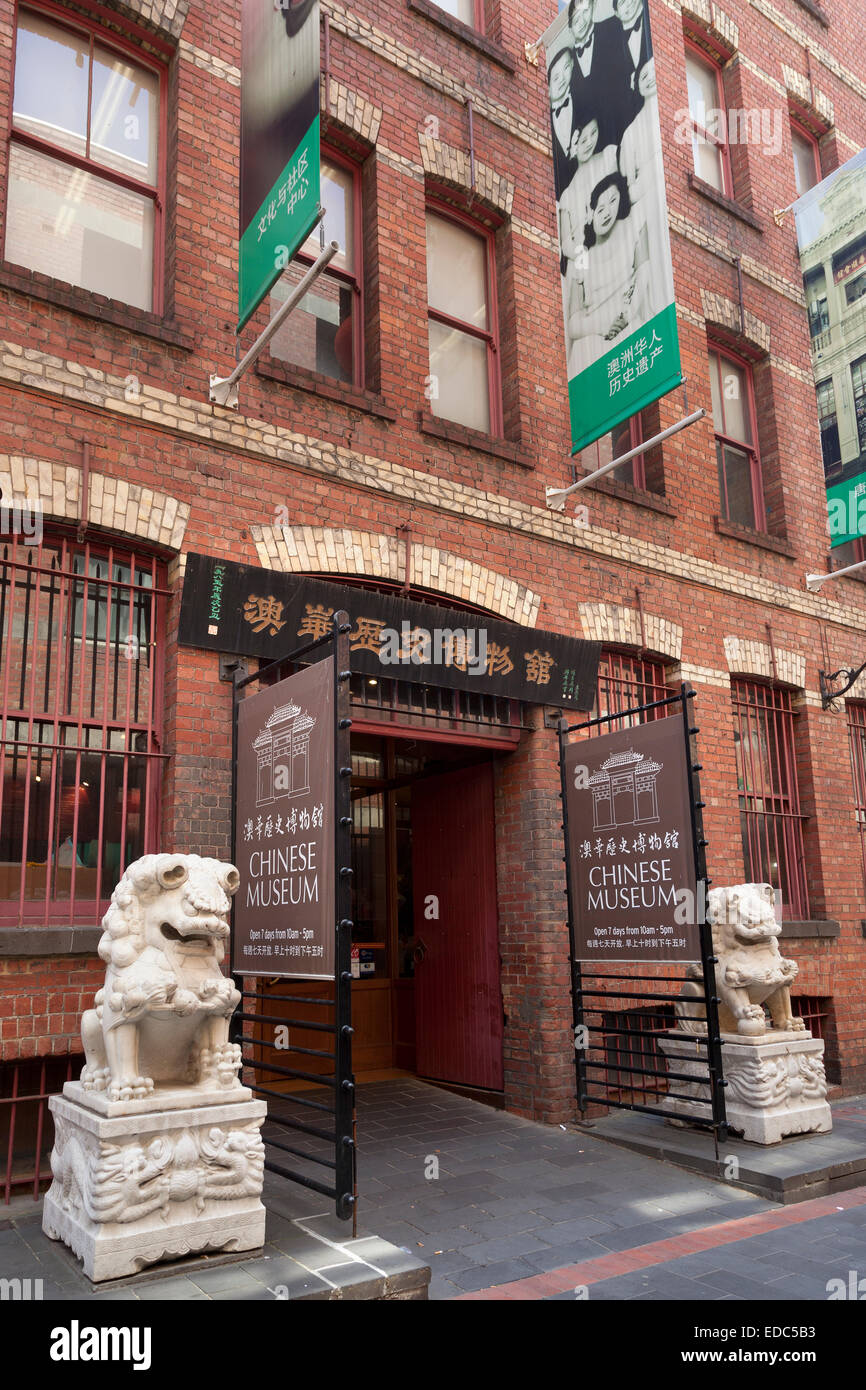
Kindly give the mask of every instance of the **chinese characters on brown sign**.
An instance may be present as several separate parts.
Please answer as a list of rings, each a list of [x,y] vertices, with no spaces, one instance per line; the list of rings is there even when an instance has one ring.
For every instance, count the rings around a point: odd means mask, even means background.
[[[593,707],[600,645],[529,628],[484,614],[451,609],[401,598],[395,595],[248,567],[193,554],[188,557],[180,622],[181,644],[272,660],[305,643],[329,634],[334,613],[342,609],[350,615],[352,626],[349,636],[353,670],[366,674],[581,710]]]
[[[701,959],[689,777],[682,718],[671,716],[644,725],[567,745],[565,760],[565,786],[576,959],[585,962],[689,962]]]
[[[334,764],[333,668],[326,659],[240,702],[238,709],[235,863],[241,876],[234,906],[234,973],[305,978],[333,978],[335,941],[333,780]]]

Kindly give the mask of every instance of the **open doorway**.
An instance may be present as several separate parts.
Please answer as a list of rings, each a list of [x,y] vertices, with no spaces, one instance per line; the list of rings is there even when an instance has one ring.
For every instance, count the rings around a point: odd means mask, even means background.
[[[353,993],[355,1071],[390,1066],[459,1085],[496,1090],[502,1089],[502,1016],[499,965],[492,760],[488,752],[446,744],[359,736],[353,751],[353,865],[354,870]]]
[[[353,892],[352,1014],[354,1071],[358,1077],[397,1069],[459,1087],[496,1093],[503,1091],[502,1015],[496,886],[493,751],[466,745],[359,733],[352,740]],[[309,1017],[313,1027],[308,1035],[293,1027],[286,1065],[294,1066],[290,1050],[316,1048],[315,1020],[322,1018],[321,1004],[330,987],[314,982],[293,981],[292,996],[310,998],[309,1008],[297,1003],[288,1010],[296,1020]],[[262,982],[264,997],[285,992],[285,981]],[[308,1052],[298,1064],[315,1073],[325,1069]],[[283,1011],[277,1001],[263,1002],[262,1011],[271,1017]]]

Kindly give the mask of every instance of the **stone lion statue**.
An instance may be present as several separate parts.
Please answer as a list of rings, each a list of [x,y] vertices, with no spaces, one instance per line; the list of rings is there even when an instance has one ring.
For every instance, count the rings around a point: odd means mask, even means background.
[[[775,918],[774,891],[770,885],[751,883],[711,889],[707,896],[707,920],[711,926],[714,953],[717,959],[716,980],[721,1031],[750,1036],[762,1035],[768,1030],[763,1005],[767,1004],[775,1030],[805,1031],[804,1022],[791,1014],[790,987],[798,971],[797,963],[781,955],[777,940],[781,929]],[[675,1007],[681,1030],[703,1033],[706,1029],[704,1006],[692,1001],[703,997],[702,968],[693,964],[686,973],[694,978],[685,984]]]
[[[81,1029],[86,1061],[80,1080],[86,1090],[106,1091],[110,1101],[142,1100],[159,1085],[231,1088],[239,1085],[240,1049],[228,1041],[229,1020],[241,997],[232,980],[220,971],[229,932],[228,914],[240,877],[234,865],[196,855],[146,855],[128,866],[114,891],[97,951],[107,965],[104,987],[97,992],[93,1009],[83,1013]]]

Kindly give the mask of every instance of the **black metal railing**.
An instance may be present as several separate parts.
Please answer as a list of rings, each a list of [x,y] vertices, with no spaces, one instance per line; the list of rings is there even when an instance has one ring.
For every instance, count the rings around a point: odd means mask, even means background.
[[[316,979],[316,988],[331,988],[326,996],[271,992],[262,977],[246,976],[245,984],[255,980],[255,987],[241,989],[242,1005],[233,1018],[233,1040],[241,1046],[243,1068],[254,1073],[250,1089],[269,1104],[263,1135],[266,1146],[266,1170],[333,1200],[338,1217],[356,1222],[357,1192],[355,1082],[352,1070],[351,977],[351,776],[350,731],[351,674],[348,635],[351,628],[346,612],[335,613],[332,630],[245,677],[236,670],[233,681],[233,773],[237,774],[238,712],[241,692],[254,681],[266,685],[296,667],[317,660],[332,660],[334,697],[333,760],[334,796],[334,914],[335,950],[333,979]],[[291,1045],[280,1049],[261,1029],[280,1026],[322,1036],[323,1047]],[[320,1020],[267,1012],[269,1005],[285,1005],[323,1011]],[[322,1072],[290,1064],[307,1057],[329,1065]],[[233,796],[232,844],[236,844],[236,787]],[[275,1089],[280,1083],[295,1088],[312,1088],[312,1095],[298,1090]]]
[[[727,1134],[721,1043],[711,930],[702,907],[710,881],[707,876],[699,776],[701,770],[694,739],[699,731],[691,724],[692,687],[683,683],[680,693],[625,709],[618,709],[573,726],[561,719],[559,733],[571,969],[575,1060],[578,1104],[583,1119],[590,1104],[667,1116],[682,1114],[670,1102],[687,1102],[689,1123],[712,1130],[716,1147]],[[651,711],[657,718],[664,708],[678,705],[682,716],[689,784],[690,826],[693,847],[700,950],[700,980],[693,974],[672,974],[669,967],[636,965],[626,974],[616,973],[614,962],[605,970],[577,959],[575,902],[570,850],[565,752],[572,734],[588,736],[600,726],[644,722]],[[706,1063],[703,1076],[691,1064],[687,1070],[673,1070],[685,1053],[663,1059],[656,1043],[659,1035],[671,1027],[671,1009],[676,999],[678,1020],[687,1025],[705,1025],[705,1031],[688,1031],[680,1034]],[[618,1038],[642,1038],[642,1050],[617,1046]],[[640,1008],[642,1020],[638,1029],[628,1025],[629,1012]],[[646,1025],[653,1023],[653,1052],[646,1051]],[[685,997],[677,992],[686,982],[690,987]]]

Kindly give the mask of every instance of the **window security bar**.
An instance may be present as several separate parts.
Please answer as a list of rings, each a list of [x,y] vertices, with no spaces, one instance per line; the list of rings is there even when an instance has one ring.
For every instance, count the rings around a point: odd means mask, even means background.
[[[643,453],[706,416],[706,410],[701,408],[644,442],[583,477],[565,489],[546,488],[546,504],[549,509],[559,511],[564,510],[566,499],[577,490],[590,485],[599,478],[611,472],[622,464]]]
[[[225,378],[212,374],[209,380],[209,398],[211,402],[230,409],[238,409],[238,383],[241,377],[256,360],[289,315],[298,305],[341,249],[338,242],[332,240],[322,251],[315,263],[311,266],[298,285],[294,288],[268,324],[229,376]]]

